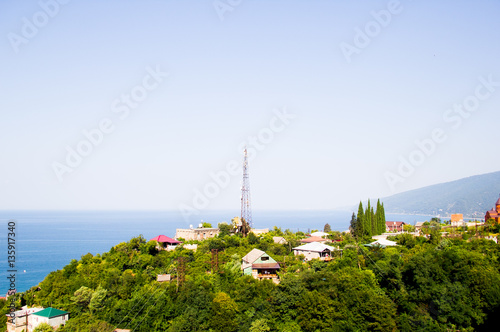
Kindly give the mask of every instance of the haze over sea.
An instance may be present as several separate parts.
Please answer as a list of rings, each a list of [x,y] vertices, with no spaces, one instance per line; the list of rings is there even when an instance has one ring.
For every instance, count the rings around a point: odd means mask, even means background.
[[[176,228],[189,228],[189,223],[184,220],[178,211],[28,211],[0,211],[0,219],[5,231],[0,241],[0,247],[7,249],[7,222],[12,219],[16,220],[16,287],[18,292],[22,292],[42,281],[49,272],[64,268],[72,259],[78,259],[89,252],[95,254],[109,251],[111,247],[141,234],[148,240],[161,233],[174,238]],[[283,229],[306,231],[314,229],[322,229],[327,222],[333,230],[344,231],[348,229],[352,211],[313,210],[307,211],[253,211],[254,228],[271,228],[277,226]],[[239,211],[203,211],[197,220],[209,222],[214,226],[223,221],[230,222],[231,218],[239,215]],[[0,257],[1,270],[0,275],[0,295],[4,296],[9,288],[7,278],[7,252]],[[430,216],[397,215],[386,214],[387,221],[404,221],[412,224],[416,221],[430,220]]]

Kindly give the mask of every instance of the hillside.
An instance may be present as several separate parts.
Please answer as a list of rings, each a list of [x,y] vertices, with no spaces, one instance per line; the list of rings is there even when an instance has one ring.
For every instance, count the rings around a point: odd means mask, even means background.
[[[357,246],[349,234],[344,235],[343,241],[335,243],[344,251],[331,251],[332,259],[305,260],[304,255],[297,256],[291,251],[305,235],[276,229],[259,237],[252,234],[245,238],[227,233],[199,242],[197,251],[188,250],[180,246],[173,251],[157,250],[155,241],[148,242],[141,236],[115,246],[101,255],[85,254],[79,261],[73,260],[61,270],[51,272],[39,285],[17,295],[16,308],[23,305],[56,308],[70,312],[70,318],[65,326],[59,328],[58,332],[113,332],[117,327],[139,332],[165,331],[170,332],[199,331],[246,332],[284,331],[293,332],[338,331],[441,331],[451,330],[472,331],[491,331],[498,327],[500,314],[500,279],[499,264],[500,246],[492,241],[476,240],[469,242],[459,239],[441,241],[441,234],[433,234],[430,238],[405,236],[398,240],[400,246],[385,249]],[[277,275],[270,273],[258,273],[258,269],[270,269],[269,264],[249,264],[252,275],[243,274],[243,259],[254,249],[265,251],[266,258],[280,262],[279,285],[270,280]],[[0,326],[5,326],[10,304],[0,298]],[[158,274],[171,274],[172,282],[157,282]],[[274,243],[273,236],[283,236],[289,243]]]
[[[500,172],[495,172],[481,175],[473,176],[450,182],[425,187],[398,194],[381,199],[388,213],[418,214],[448,216],[453,213],[463,213],[466,217],[483,218],[486,211],[492,208],[500,192]]]

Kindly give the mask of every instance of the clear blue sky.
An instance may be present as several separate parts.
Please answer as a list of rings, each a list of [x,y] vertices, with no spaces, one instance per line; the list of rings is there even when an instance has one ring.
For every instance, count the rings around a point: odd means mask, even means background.
[[[397,6],[388,1],[329,1],[319,0],[247,1],[220,1],[219,13],[211,1],[73,1],[62,5],[54,0],[30,1],[5,0],[0,3],[0,209],[177,209],[181,206],[197,209],[239,209],[241,175],[231,176],[228,186],[219,184],[207,202],[195,203],[197,191],[214,182],[209,173],[223,171],[231,161],[241,162],[241,144],[253,145],[248,137],[260,134],[266,142],[249,164],[253,209],[327,209],[354,204],[369,197],[381,197],[419,187],[499,170],[498,129],[500,118],[500,52],[500,1],[401,1]],[[437,127],[448,139],[438,144],[410,174],[398,172],[401,157],[408,159],[417,148],[415,141],[429,139]],[[84,131],[94,130],[103,121],[114,130],[95,139],[101,142],[74,167],[67,166],[67,148],[86,147]],[[466,100],[475,108],[466,117],[446,111]],[[295,116],[285,124],[276,117],[276,111],[285,109]],[[121,98],[134,91],[139,101],[128,107]],[[357,46],[357,52],[345,57],[345,45]],[[166,76],[149,77],[151,71],[169,72]],[[372,12],[390,13],[376,21]],[[389,185],[388,172],[400,179]],[[358,28],[371,34],[362,41]],[[494,82],[483,86],[480,77]],[[478,89],[482,100],[473,97]]]

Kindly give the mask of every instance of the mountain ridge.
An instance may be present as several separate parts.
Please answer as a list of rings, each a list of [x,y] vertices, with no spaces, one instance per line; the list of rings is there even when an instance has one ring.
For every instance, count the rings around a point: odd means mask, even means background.
[[[472,176],[448,182],[428,186],[381,198],[387,213],[410,214],[435,215],[444,217],[454,213],[462,213],[464,216],[472,218],[483,218],[487,210],[491,209],[499,196],[500,190],[500,171]]]

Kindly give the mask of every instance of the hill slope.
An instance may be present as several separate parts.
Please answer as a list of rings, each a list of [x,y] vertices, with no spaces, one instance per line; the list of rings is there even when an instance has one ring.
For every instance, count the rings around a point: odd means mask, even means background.
[[[483,218],[486,211],[492,208],[497,199],[500,192],[500,172],[496,172],[481,175],[473,176],[450,182],[434,185],[413,190],[387,197],[382,199],[387,213],[396,213],[419,214],[448,216],[453,213],[462,213],[466,216],[478,218]]]

